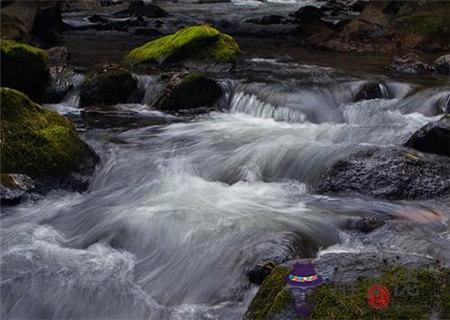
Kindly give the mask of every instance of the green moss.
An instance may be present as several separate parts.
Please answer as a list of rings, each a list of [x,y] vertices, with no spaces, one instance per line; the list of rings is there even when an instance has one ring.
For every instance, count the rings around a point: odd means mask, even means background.
[[[289,291],[285,288],[284,277],[289,274],[289,271],[286,267],[276,266],[272,272],[264,281],[255,297],[252,301],[244,318],[251,320],[267,319],[271,315],[282,311],[292,299]]]
[[[2,151],[1,168],[1,173],[19,173],[28,175],[32,177],[58,177],[68,174],[78,166],[82,158],[88,150],[87,146],[78,136],[73,125],[69,120],[55,112],[43,108],[29,100],[25,95],[15,90],[7,88],[1,88],[1,147]]]
[[[141,47],[132,50],[125,58],[125,62],[132,65],[143,64],[154,64],[161,65],[165,63],[172,63],[187,60],[199,61],[204,60],[208,60],[216,62],[233,62],[237,59],[239,52],[239,47],[233,38],[220,32],[215,28],[205,25],[184,28],[174,34],[166,36],[150,42]]]
[[[415,269],[407,269],[400,266],[386,271],[378,278],[361,278],[353,283],[347,284],[337,283],[320,285],[308,298],[309,302],[315,306],[312,313],[306,318],[311,319],[427,319],[429,314],[436,311],[441,319],[450,319],[450,297],[449,293],[450,275],[450,270],[443,271],[431,270],[423,268]],[[245,316],[246,319],[270,319],[275,315],[280,314],[292,301],[292,297],[282,278],[290,272],[287,268],[277,266],[270,276],[266,278],[249,307]],[[391,298],[388,307],[382,310],[375,310],[368,305],[367,298],[367,291],[375,284],[382,284],[390,290]]]
[[[1,51],[2,87],[9,87],[21,91],[31,96],[37,96],[46,84],[49,75],[48,58],[46,51],[24,44],[9,40],[1,40]]]
[[[344,286],[339,284],[329,284],[320,286],[309,298],[311,302],[316,303],[316,307],[307,318],[311,319],[427,319],[429,314],[434,311],[439,311],[441,319],[446,319],[450,316],[448,307],[449,293],[449,271],[441,272],[424,269],[409,270],[400,267],[386,271],[379,279],[359,279],[353,284]],[[376,310],[370,307],[367,302],[367,293],[370,287],[375,284],[382,284],[390,290],[391,298],[388,308],[381,310]]]

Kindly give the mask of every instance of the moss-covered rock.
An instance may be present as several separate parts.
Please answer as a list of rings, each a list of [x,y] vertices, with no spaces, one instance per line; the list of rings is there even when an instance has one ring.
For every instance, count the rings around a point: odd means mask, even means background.
[[[125,58],[125,62],[134,67],[149,67],[162,66],[166,67],[174,65],[194,63],[207,64],[234,64],[238,58],[239,52],[239,47],[235,40],[230,36],[220,32],[211,26],[203,25],[185,28],[179,31],[174,34],[163,37],[148,43],[131,51]]]
[[[9,87],[23,92],[32,97],[39,95],[44,88],[48,79],[49,75],[48,57],[46,51],[40,49],[32,46],[9,40],[1,40],[1,68],[2,72],[1,83],[2,87]]]
[[[99,104],[105,104],[110,105],[128,102],[128,98],[138,89],[137,79],[125,68],[118,65],[107,65],[93,72],[87,76],[82,86],[80,96],[80,102],[82,106],[87,106]]]
[[[92,150],[79,138],[74,126],[69,120],[55,112],[45,109],[34,103],[23,94],[15,90],[7,88],[1,88],[1,132],[2,164],[1,173],[17,173],[24,174],[36,179],[50,180],[54,179],[61,180],[70,177],[71,173],[76,172],[86,173],[92,171],[98,158]]]
[[[223,93],[222,89],[216,81],[208,78],[202,74],[198,73],[190,73],[183,76],[179,74],[174,74],[169,81],[167,88],[157,100],[154,104],[153,107],[157,109],[169,111],[176,111],[182,109],[190,109],[204,107],[210,108],[213,107]]]
[[[428,319],[428,315],[434,312],[438,313],[440,319],[448,319],[450,315],[449,303],[450,299],[450,270],[442,271],[423,268],[415,269],[407,269],[400,266],[386,271],[378,278],[360,278],[350,286],[337,283],[328,284],[318,287],[316,291],[309,296],[311,302],[316,303],[316,307],[308,317],[310,319]],[[375,284],[380,284],[388,288],[390,292],[390,303],[385,309],[377,310],[370,307],[367,301],[368,290]]]
[[[306,319],[427,319],[427,315],[433,312],[439,313],[439,319],[447,319],[450,315],[450,294],[448,296],[450,280],[450,270],[440,271],[436,269],[419,268],[411,269],[397,266],[384,271],[380,277],[361,277],[352,283],[345,283],[333,282],[319,286],[307,296],[310,305],[315,306]],[[245,316],[246,319],[271,319],[276,318],[290,310],[293,316],[293,298],[282,278],[290,272],[286,267],[277,266],[269,277],[265,280],[251,303]],[[377,310],[370,307],[367,301],[368,289],[375,284],[381,284],[389,289],[391,297],[388,307],[382,310]]]
[[[271,316],[280,312],[292,301],[292,297],[284,282],[284,277],[289,274],[289,269],[281,266],[275,267],[270,276],[265,279],[256,295],[252,301],[245,315],[245,319],[254,320],[260,320],[269,319]]]

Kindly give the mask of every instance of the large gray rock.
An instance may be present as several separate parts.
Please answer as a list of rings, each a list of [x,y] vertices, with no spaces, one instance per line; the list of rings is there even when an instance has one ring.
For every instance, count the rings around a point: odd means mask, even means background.
[[[322,179],[316,187],[317,193],[326,194],[360,195],[386,199],[426,199],[444,195],[450,192],[450,158],[435,155],[414,153],[404,148],[369,148],[360,150],[345,156],[340,160],[331,165],[325,172]]]

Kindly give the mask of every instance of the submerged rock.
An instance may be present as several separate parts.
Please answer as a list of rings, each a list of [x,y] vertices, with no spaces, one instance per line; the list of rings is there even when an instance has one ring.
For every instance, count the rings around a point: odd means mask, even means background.
[[[336,162],[327,169],[315,190],[322,194],[338,194],[371,196],[375,198],[392,199],[426,199],[444,195],[450,193],[450,159],[438,156],[425,154],[415,154],[404,148],[369,148],[371,149],[357,151]]]
[[[391,71],[399,73],[414,74],[426,74],[430,73],[434,71],[433,67],[419,60],[418,56],[412,55],[405,55],[407,56],[400,57],[396,56],[393,61],[388,67]]]
[[[2,164],[1,173],[16,173],[28,175],[41,185],[42,189],[54,187],[60,187],[82,191],[87,187],[85,178],[80,175],[87,174],[93,173],[98,157],[87,144],[80,139],[73,124],[69,120],[55,112],[41,107],[30,100],[23,94],[15,90],[7,88],[1,88],[1,132]]]
[[[35,97],[39,95],[45,87],[49,74],[48,55],[44,50],[24,44],[8,40],[1,40],[1,68],[2,72],[1,83],[2,87],[9,87],[23,92],[30,96]]]
[[[35,189],[35,185],[33,180],[29,177],[25,175],[19,174],[0,174],[0,205],[16,205],[20,203],[27,195]]]
[[[245,22],[250,23],[264,25],[279,24],[283,22],[284,18],[283,16],[277,15],[268,15],[270,16],[265,16],[261,18],[254,18],[246,20]]]
[[[126,103],[131,95],[138,90],[138,83],[136,78],[126,69],[118,65],[109,64],[89,74],[82,85],[80,95],[80,102],[81,106],[87,106],[101,104],[111,105],[121,103]]]
[[[203,70],[207,66],[224,66],[229,69],[235,64],[239,54],[239,46],[232,37],[223,33],[212,27],[204,25],[185,28],[179,31],[174,34],[163,37],[148,43],[131,51],[125,58],[125,62],[129,65],[135,68],[174,67],[187,66],[194,69],[197,64]]]
[[[344,222],[345,223],[341,226],[345,229],[348,230],[355,230],[364,233],[369,233],[383,226],[385,223],[384,221],[375,217],[362,217],[364,218],[356,219],[350,219]]]
[[[445,156],[450,157],[450,115],[446,115],[439,120],[428,124],[423,127],[416,132],[414,134],[406,143],[405,146],[410,147],[423,152],[436,154]]]
[[[199,73],[191,73],[184,75],[176,73],[171,76],[168,81],[168,85],[166,89],[153,105],[155,109],[170,111],[177,111],[181,109],[189,109],[206,107],[211,109],[215,105],[223,93],[222,89],[216,81],[205,76]]]
[[[441,56],[434,61],[434,65],[436,69],[437,72],[445,75],[449,75],[450,73],[450,54],[445,55]]]

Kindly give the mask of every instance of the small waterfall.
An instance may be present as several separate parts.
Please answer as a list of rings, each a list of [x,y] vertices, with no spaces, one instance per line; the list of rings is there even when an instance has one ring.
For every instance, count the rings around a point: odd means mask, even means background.
[[[151,106],[162,92],[164,90],[165,86],[160,76],[154,75],[134,75],[138,80],[138,90],[144,93],[141,102],[142,104]]]
[[[291,109],[287,107],[278,107],[266,102],[259,100],[255,95],[249,94],[242,92],[237,92],[233,97],[231,103],[231,112],[236,113],[243,113],[262,118],[272,118],[278,121],[300,122],[304,122],[306,119],[306,115],[299,111]]]

